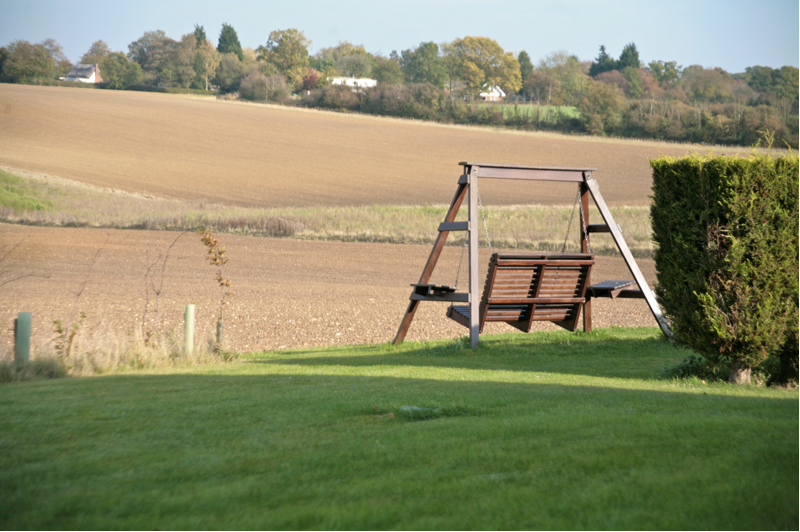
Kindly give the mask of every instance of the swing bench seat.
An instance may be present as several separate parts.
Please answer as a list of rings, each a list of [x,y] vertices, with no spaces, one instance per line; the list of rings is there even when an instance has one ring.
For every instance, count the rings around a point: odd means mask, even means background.
[[[493,253],[489,263],[489,269],[480,305],[480,331],[483,331],[486,322],[505,322],[525,332],[529,332],[534,321],[550,321],[570,331],[576,330],[582,306],[586,301],[586,291],[595,255],[586,253]],[[470,305],[453,305],[448,309],[447,316],[466,327],[470,324]]]

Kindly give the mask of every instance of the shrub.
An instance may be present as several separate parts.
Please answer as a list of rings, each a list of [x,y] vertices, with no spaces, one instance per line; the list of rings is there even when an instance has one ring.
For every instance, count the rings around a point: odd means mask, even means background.
[[[360,102],[357,94],[353,92],[350,87],[339,85],[331,85],[318,90],[312,91],[310,96],[304,101],[312,107],[320,107],[341,110],[354,110],[358,108]]]
[[[266,76],[256,69],[253,69],[247,74],[241,82],[239,89],[239,93],[242,98],[253,101],[265,101],[267,98],[267,88],[266,84],[267,80]]]
[[[652,161],[654,194],[651,215],[658,282],[656,294],[673,328],[678,342],[690,347],[716,365],[727,358],[731,361],[730,379],[735,382],[749,381],[750,369],[759,367],[770,357],[780,359],[784,379],[789,379],[792,365],[797,368],[798,292],[798,156],[790,156],[774,159],[768,156],[753,155],[749,158],[691,156],[678,159],[666,157]]]

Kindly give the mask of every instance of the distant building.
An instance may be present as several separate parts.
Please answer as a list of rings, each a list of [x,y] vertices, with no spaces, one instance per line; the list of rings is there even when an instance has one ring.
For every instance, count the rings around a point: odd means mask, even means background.
[[[507,96],[504,91],[500,88],[496,86],[485,86],[484,89],[480,94],[481,99],[485,101],[500,101]]]
[[[331,83],[333,85],[344,85],[359,89],[360,88],[364,88],[375,87],[377,84],[377,80],[368,78],[340,77],[333,77]]]
[[[65,77],[65,81],[88,83],[102,83],[102,79],[99,68],[97,64],[79,64],[72,69]]]

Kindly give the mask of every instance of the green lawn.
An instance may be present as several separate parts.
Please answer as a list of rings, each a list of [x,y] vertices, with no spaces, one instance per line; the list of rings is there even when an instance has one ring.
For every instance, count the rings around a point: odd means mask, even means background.
[[[660,369],[677,363],[688,354],[667,344],[655,329],[609,329],[589,333],[543,333],[486,337],[477,351],[465,349],[463,340],[250,354],[235,362],[164,372],[0,384],[0,527],[7,529],[533,529],[798,529],[798,391],[655,379]]]

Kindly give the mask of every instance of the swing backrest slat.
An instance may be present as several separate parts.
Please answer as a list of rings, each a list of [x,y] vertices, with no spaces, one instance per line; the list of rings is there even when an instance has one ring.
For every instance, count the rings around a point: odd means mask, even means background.
[[[582,306],[586,301],[585,294],[594,259],[593,254],[535,253],[494,253],[490,260],[489,269],[480,305],[480,326],[482,330],[486,322],[505,322],[526,332],[530,331],[533,321],[550,321],[569,330],[576,330]],[[453,306],[448,315],[459,323],[468,324],[469,306]]]

